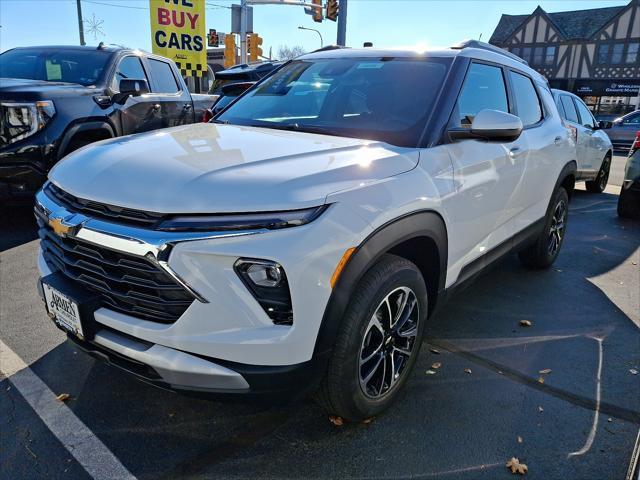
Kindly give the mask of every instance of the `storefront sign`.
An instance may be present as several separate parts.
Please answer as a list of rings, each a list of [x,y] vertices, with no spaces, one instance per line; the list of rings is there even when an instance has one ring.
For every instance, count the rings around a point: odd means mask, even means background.
[[[583,96],[637,96],[640,89],[640,79],[597,80],[591,79],[579,79],[575,81],[574,92],[575,94]]]
[[[206,50],[205,15],[205,0],[150,0],[151,39],[153,53],[169,58],[175,61],[183,76],[201,76],[207,72]]]

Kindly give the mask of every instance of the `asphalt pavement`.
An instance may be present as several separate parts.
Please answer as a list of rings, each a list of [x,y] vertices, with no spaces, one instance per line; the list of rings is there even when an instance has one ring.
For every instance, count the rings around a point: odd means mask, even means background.
[[[588,194],[580,185],[572,201],[566,240],[556,264],[549,271],[531,272],[522,268],[516,257],[509,257],[457,295],[431,320],[418,363],[406,388],[390,411],[366,424],[333,425],[311,399],[278,405],[243,402],[220,402],[177,395],[151,387],[76,350],[46,316],[35,289],[37,279],[35,230],[30,209],[13,209],[0,215],[0,344],[6,345],[0,370],[14,376],[0,380],[0,478],[88,478],[123,469],[138,478],[439,478],[490,479],[513,478],[504,462],[515,456],[528,466],[527,479],[624,479],[640,424],[640,373],[640,334],[640,223],[616,217],[617,186],[610,186],[604,194]],[[616,184],[624,157],[615,157],[610,182]],[[61,392],[71,396],[64,404],[54,399]],[[530,327],[520,326],[520,320],[530,320]]]

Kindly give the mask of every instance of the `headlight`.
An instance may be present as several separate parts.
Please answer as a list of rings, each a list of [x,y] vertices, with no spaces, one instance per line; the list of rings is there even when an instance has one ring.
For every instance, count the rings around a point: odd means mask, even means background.
[[[273,261],[254,259],[238,259],[234,265],[234,269],[245,285],[267,314],[276,325],[292,325],[293,321],[292,307],[288,281],[284,270],[281,265]]]
[[[179,216],[168,219],[160,223],[156,230],[167,231],[229,231],[233,230],[278,229],[304,225],[316,219],[327,207],[327,205],[307,209],[276,212],[241,214],[197,215]]]
[[[25,138],[35,133],[44,127],[56,113],[53,102],[46,100],[33,103],[20,103],[6,102],[0,103],[0,140],[5,144],[9,144]]]

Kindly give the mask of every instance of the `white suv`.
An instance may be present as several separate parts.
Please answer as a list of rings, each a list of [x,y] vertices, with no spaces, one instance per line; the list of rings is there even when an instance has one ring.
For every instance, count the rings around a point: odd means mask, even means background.
[[[503,255],[516,250],[529,268],[546,268],[556,259],[565,233],[568,203],[576,176],[575,146],[559,115],[546,80],[514,56],[479,42],[468,42],[448,49],[428,51],[332,49],[305,55],[284,65],[223,110],[212,123],[179,127],[101,142],[71,154],[54,168],[37,198],[36,213],[40,226],[40,290],[50,316],[83,349],[164,388],[238,394],[287,394],[313,391],[329,411],[355,421],[384,411],[407,380],[419,351],[426,322],[449,293]]]

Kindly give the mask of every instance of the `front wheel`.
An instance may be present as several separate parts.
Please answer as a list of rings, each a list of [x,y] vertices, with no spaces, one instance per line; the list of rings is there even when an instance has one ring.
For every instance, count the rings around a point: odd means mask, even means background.
[[[427,313],[427,292],[424,280],[418,268],[411,262],[393,255],[384,255],[364,276],[358,285],[344,316],[325,376],[316,397],[323,407],[331,414],[335,414],[352,421],[359,421],[378,414],[390,406],[406,381],[418,356]]]
[[[604,159],[601,166],[597,176],[594,180],[585,182],[586,190],[592,193],[602,193],[605,189],[608,183],[609,176],[611,163],[611,158],[607,155]]]
[[[527,267],[533,269],[542,269],[550,267],[558,256],[563,242],[566,229],[568,210],[568,195],[565,189],[561,187],[554,194],[547,215],[544,228],[533,244],[519,252],[519,257],[522,263]]]

